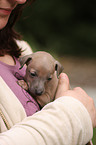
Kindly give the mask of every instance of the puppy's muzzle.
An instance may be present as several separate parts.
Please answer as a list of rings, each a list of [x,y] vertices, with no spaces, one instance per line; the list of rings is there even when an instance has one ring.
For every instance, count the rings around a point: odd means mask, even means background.
[[[44,92],[44,90],[42,89],[35,89],[35,95],[38,96],[42,95]]]

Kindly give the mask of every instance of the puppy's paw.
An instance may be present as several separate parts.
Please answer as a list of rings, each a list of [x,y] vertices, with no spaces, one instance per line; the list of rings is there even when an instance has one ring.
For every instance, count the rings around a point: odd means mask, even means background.
[[[24,90],[28,91],[28,87],[27,83],[23,80],[19,80],[18,79],[17,84],[23,88]]]

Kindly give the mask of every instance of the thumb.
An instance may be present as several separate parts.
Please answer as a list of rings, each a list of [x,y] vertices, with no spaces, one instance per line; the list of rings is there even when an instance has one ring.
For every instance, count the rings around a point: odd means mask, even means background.
[[[64,73],[61,73],[59,77],[58,87],[57,90],[55,98],[56,99],[59,97],[63,96],[64,92],[68,90],[69,88],[69,80],[68,76]]]

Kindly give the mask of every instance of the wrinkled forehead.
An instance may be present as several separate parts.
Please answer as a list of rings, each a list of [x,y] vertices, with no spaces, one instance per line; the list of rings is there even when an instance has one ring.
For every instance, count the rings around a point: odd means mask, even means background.
[[[29,68],[32,72],[33,70],[42,75],[50,74],[54,73],[55,69],[55,65],[53,60],[52,59],[48,59],[47,57],[40,58],[42,57],[36,57],[38,58],[33,58],[29,65],[28,66],[28,70]]]

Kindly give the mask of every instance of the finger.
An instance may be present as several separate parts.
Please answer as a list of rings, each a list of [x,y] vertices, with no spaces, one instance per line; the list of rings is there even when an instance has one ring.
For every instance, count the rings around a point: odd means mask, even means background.
[[[69,88],[69,79],[67,75],[68,74],[62,73],[61,73],[59,78],[58,87],[62,87],[63,89],[63,91],[67,91]]]
[[[96,128],[96,109],[95,112],[95,117],[93,127]]]
[[[61,97],[65,91],[67,91],[69,88],[69,80],[68,76],[64,73],[61,73],[59,77],[58,87],[57,90],[56,97],[55,98]]]
[[[79,92],[80,94],[84,96],[89,97],[87,93],[81,88],[79,87],[77,87],[73,89],[75,92]]]

